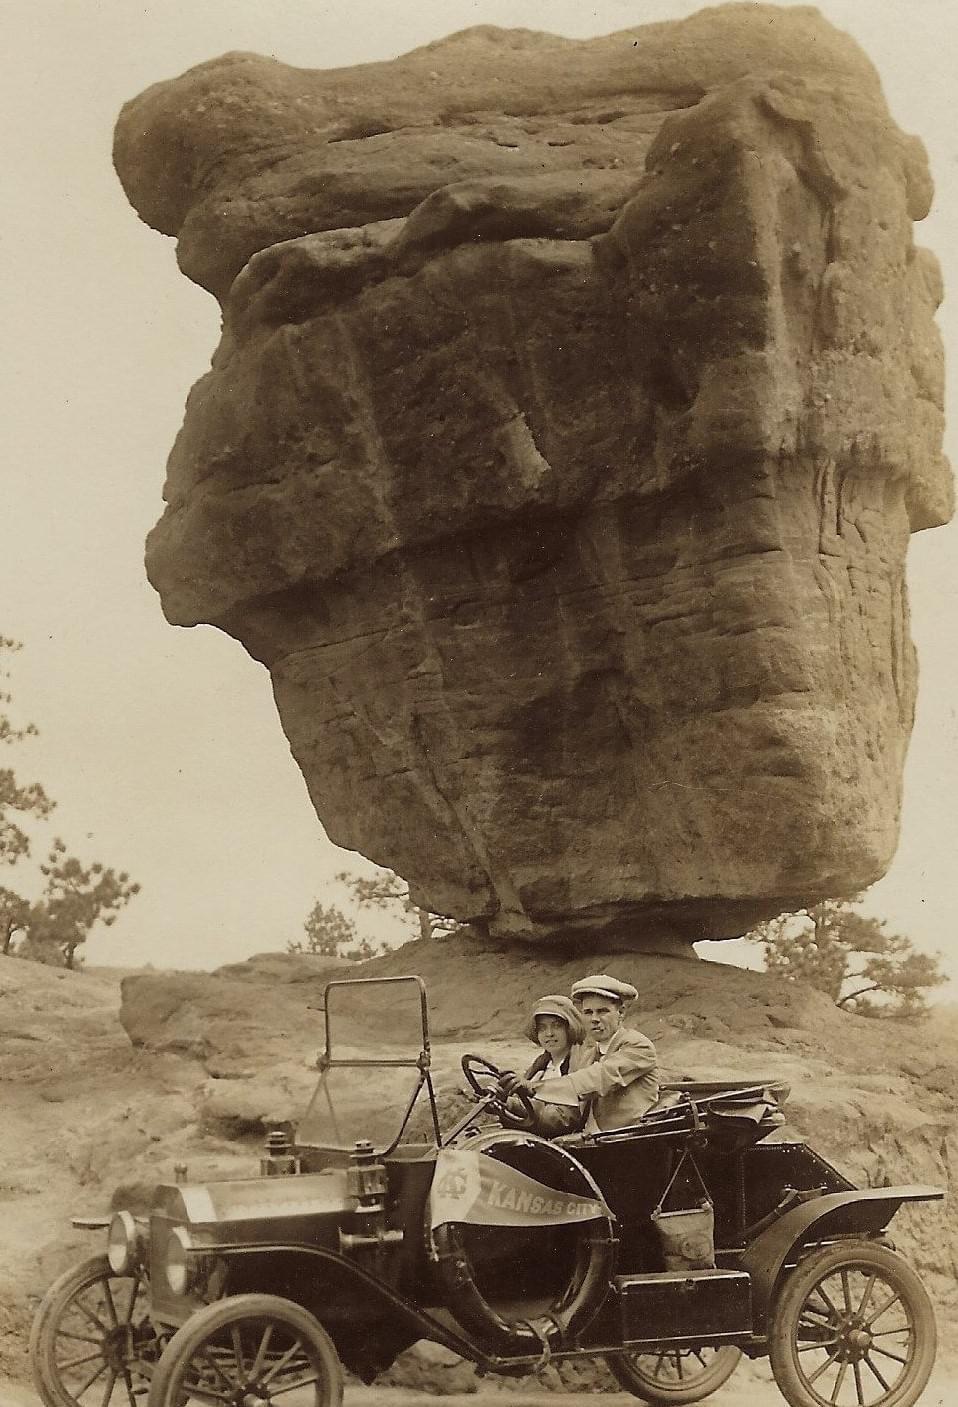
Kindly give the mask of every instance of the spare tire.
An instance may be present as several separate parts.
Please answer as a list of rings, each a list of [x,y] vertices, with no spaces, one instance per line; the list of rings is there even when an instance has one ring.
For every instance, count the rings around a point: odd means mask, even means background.
[[[541,1353],[546,1345],[555,1350],[587,1328],[606,1298],[614,1271],[616,1243],[612,1213],[584,1222],[538,1227],[473,1225],[449,1221],[431,1230],[433,1254],[442,1302],[480,1345],[496,1355],[513,1356]],[[605,1201],[593,1178],[571,1152],[531,1133],[496,1130],[479,1134],[459,1146],[495,1158],[555,1190]]]

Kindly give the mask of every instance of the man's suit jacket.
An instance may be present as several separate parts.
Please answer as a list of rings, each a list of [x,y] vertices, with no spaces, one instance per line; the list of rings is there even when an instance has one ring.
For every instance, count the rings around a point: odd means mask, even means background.
[[[622,1026],[614,1033],[603,1055],[593,1043],[584,1043],[577,1067],[560,1079],[543,1081],[537,1093],[546,1100],[553,1091],[558,1096],[573,1093],[590,1101],[593,1116],[600,1130],[620,1128],[636,1123],[657,1100],[659,1088],[657,1058],[654,1043],[635,1029]]]

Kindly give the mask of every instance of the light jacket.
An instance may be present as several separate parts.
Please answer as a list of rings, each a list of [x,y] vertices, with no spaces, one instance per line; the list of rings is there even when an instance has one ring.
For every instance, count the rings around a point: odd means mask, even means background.
[[[600,1131],[625,1127],[635,1124],[657,1100],[659,1087],[657,1058],[654,1045],[648,1038],[632,1028],[622,1026],[615,1031],[603,1055],[593,1043],[583,1043],[583,1062],[561,1078],[541,1081],[536,1092],[538,1097],[549,1100],[554,1094],[559,1102],[567,1102],[570,1094],[590,1100],[593,1117]]]

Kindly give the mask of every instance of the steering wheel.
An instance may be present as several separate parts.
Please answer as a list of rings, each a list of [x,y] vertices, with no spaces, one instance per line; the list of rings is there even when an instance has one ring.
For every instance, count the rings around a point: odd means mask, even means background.
[[[461,1066],[465,1079],[477,1097],[484,1100],[497,1116],[504,1127],[534,1131],[538,1124],[538,1117],[530,1095],[523,1089],[516,1090],[510,1098],[516,1099],[522,1107],[521,1114],[512,1110],[496,1087],[506,1073],[484,1058],[474,1054],[464,1054],[461,1060]],[[487,1076],[485,1083],[481,1082]]]

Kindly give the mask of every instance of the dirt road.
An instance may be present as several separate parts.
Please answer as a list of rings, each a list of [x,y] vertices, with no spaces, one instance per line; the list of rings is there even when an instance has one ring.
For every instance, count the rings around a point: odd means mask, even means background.
[[[554,1393],[532,1394],[508,1391],[492,1391],[442,1397],[404,1390],[350,1387],[346,1390],[344,1407],[582,1407],[582,1395]],[[707,1400],[711,1407],[783,1407],[784,1400],[764,1369],[737,1374],[730,1383]],[[919,1407],[953,1407],[958,1401],[958,1362],[939,1365],[920,1401]],[[26,1387],[0,1380],[0,1407],[43,1407],[39,1399]],[[603,1407],[635,1407],[636,1399],[625,1393],[603,1395]]]

